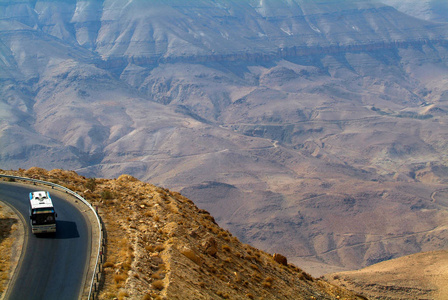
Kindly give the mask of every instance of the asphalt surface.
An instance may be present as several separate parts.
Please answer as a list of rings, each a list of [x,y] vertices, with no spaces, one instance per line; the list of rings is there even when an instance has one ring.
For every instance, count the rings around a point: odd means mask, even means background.
[[[18,266],[14,280],[7,293],[5,299],[20,300],[34,299],[59,300],[79,299],[83,288],[85,274],[88,268],[90,231],[84,216],[73,204],[52,192],[51,187],[33,186],[28,187],[0,182],[0,200],[10,204],[22,215],[26,225],[25,232],[23,254]],[[49,190],[57,216],[57,231],[55,235],[36,236],[32,234],[29,222],[28,200],[30,192],[37,190]]]

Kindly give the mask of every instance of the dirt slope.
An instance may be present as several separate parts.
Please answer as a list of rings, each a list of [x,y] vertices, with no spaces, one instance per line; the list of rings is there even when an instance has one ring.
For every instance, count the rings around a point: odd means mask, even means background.
[[[48,171],[37,168],[32,168],[26,171],[13,172],[0,171],[4,173],[31,177],[62,184],[79,193],[99,208],[100,215],[105,223],[107,240],[106,260],[104,264],[104,278],[99,298],[104,299],[360,299],[353,293],[320,279],[316,279],[295,266],[287,263],[286,258],[278,255],[274,256],[242,243],[229,232],[220,228],[208,212],[197,208],[192,201],[177,193],[139,181],[132,176],[124,175],[112,180],[84,178],[71,171],[56,170]]]
[[[411,255],[373,265],[358,271],[346,272],[331,274],[324,277],[331,282],[343,286],[355,291],[360,291],[370,299],[448,299],[448,251],[434,251]]]

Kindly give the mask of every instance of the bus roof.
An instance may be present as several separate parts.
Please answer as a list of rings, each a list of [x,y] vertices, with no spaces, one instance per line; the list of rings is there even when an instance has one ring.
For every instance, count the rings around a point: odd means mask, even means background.
[[[48,208],[53,207],[52,201],[48,192],[44,191],[36,191],[30,193],[30,201],[31,209],[44,208]]]

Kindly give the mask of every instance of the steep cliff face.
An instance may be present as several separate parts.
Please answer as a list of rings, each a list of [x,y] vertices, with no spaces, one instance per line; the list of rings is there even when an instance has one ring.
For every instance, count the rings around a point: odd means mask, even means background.
[[[388,6],[362,1],[344,0],[337,3],[313,1],[251,1],[247,0],[236,3],[228,0],[212,1],[117,1],[18,1],[3,3],[5,8],[2,19],[9,23],[25,25],[70,43],[75,43],[94,50],[104,58],[127,57],[131,59],[148,58],[187,57],[209,55],[225,55],[237,53],[271,53],[284,48],[306,46],[353,45],[424,39],[438,39],[446,37],[446,25],[430,23],[412,18]]]
[[[116,177],[124,172],[183,192],[215,215],[217,220],[245,241],[272,252],[281,251],[297,261],[312,258],[314,266],[321,264],[345,268],[356,268],[385,259],[423,250],[441,249],[447,233],[440,225],[446,213],[428,197],[448,181],[446,162],[448,133],[446,127],[448,69],[447,24],[416,19],[389,6],[369,1],[142,1],[106,1],[2,1],[0,12],[0,131],[0,162],[4,169],[23,167],[70,168],[89,176]]]

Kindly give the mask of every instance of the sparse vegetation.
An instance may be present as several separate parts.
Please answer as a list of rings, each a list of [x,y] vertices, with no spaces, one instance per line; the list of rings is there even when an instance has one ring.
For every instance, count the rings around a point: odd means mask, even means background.
[[[274,262],[271,255],[247,245],[243,245],[227,231],[220,228],[209,213],[199,209],[189,200],[179,194],[138,181],[132,177],[122,176],[115,180],[85,178],[69,171],[55,170],[48,172],[28,170],[28,174],[38,174],[39,179],[50,180],[62,185],[69,185],[76,191],[83,194],[89,186],[88,201],[99,208],[99,212],[105,224],[107,239],[106,261],[103,265],[104,277],[99,299],[124,299],[128,298],[145,299],[161,299],[177,293],[185,298],[193,298],[198,292],[208,294],[212,298],[218,296],[224,299],[254,299],[258,298],[275,299],[294,299],[303,294],[303,285],[325,294],[327,289],[319,285],[310,287],[312,277],[296,268],[282,266]],[[354,299],[349,292],[344,292],[348,299]]]
[[[94,178],[88,178],[86,184],[85,183],[86,188],[90,190],[91,191],[95,191],[96,185],[96,179]]]
[[[105,200],[109,200],[113,198],[113,194],[110,190],[106,189],[102,191],[101,192],[101,198]]]

